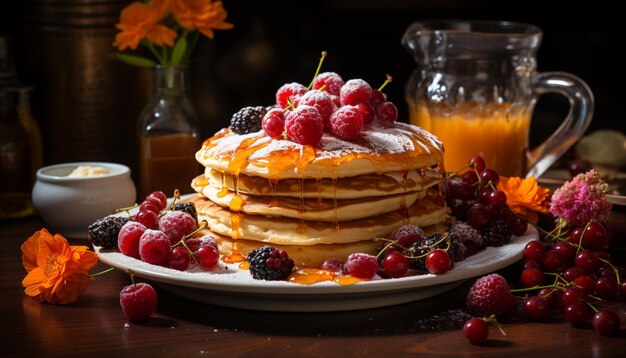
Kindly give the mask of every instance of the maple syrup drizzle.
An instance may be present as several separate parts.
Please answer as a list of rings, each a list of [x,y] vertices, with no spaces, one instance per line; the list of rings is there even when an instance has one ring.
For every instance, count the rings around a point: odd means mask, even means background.
[[[333,185],[333,194],[334,192],[333,199],[334,214],[333,225],[333,230],[337,231],[341,228],[340,227],[338,219],[338,211],[337,190],[337,179],[333,177],[332,181]]]
[[[317,178],[316,180],[317,188],[317,194],[316,207],[320,209],[324,207],[324,204],[322,198],[322,180],[321,178]]]
[[[350,285],[366,280],[351,276],[338,275],[331,271],[319,269],[297,269],[287,278],[288,282],[306,285],[309,285],[321,282],[333,281],[340,285]]]
[[[221,191],[217,193],[218,198],[222,198],[228,194],[229,190],[227,183],[226,173],[222,171],[221,173],[222,185]]]
[[[278,205],[278,202],[276,198],[276,188],[278,181],[278,179],[269,179],[270,186],[271,190],[271,199],[268,204],[269,207],[274,207]]]
[[[444,185],[447,175],[444,163],[445,162],[441,161],[437,163],[437,167],[438,171],[444,180],[441,180],[438,185],[439,196],[443,198],[444,192]]]
[[[227,255],[223,256],[222,259],[223,262],[228,264],[241,263],[247,262],[245,257],[233,249],[233,251]],[[235,244],[234,240],[233,242],[233,246]]]
[[[244,270],[249,270],[249,263],[246,259],[246,261],[241,262],[238,266],[239,269]]]
[[[193,186],[198,188],[202,188],[208,185],[209,181],[203,174],[201,177],[194,179]]]
[[[402,182],[403,192],[400,211],[403,217],[405,224],[408,224],[409,220],[409,215],[406,203],[407,195],[407,184],[408,170],[403,170],[402,173]]]
[[[303,216],[305,211],[304,196],[304,179],[300,178],[298,179],[300,194],[300,201],[298,209],[298,213],[300,218],[299,224],[298,222],[297,232],[302,234],[306,232],[307,231],[307,227],[304,221],[304,220]]]

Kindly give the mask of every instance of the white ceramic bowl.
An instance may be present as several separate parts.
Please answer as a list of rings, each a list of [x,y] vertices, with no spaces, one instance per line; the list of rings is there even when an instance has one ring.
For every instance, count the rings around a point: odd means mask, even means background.
[[[96,220],[112,213],[117,208],[132,206],[136,197],[136,190],[130,176],[130,168],[120,164],[101,162],[76,162],[49,166],[39,169],[36,174],[36,182],[34,186],[32,196],[33,202],[38,213],[46,223],[50,232],[59,233],[69,238],[87,238],[87,227]],[[67,177],[77,166],[97,166],[105,168],[110,172],[106,175],[89,177]]]

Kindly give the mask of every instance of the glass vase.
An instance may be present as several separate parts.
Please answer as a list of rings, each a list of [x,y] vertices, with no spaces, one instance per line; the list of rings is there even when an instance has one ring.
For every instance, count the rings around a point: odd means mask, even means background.
[[[152,192],[159,190],[171,196],[176,188],[182,193],[191,192],[190,182],[198,173],[198,165],[195,159],[195,153],[200,147],[200,139],[198,117],[189,96],[188,71],[187,66],[156,66],[153,70],[152,97],[142,112],[139,119],[139,137],[140,199]]]

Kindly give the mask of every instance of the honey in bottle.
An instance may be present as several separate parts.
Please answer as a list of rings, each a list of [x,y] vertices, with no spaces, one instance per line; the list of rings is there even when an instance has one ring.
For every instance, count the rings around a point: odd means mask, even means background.
[[[140,194],[141,199],[153,191],[159,190],[171,196],[176,188],[182,193],[187,193],[191,191],[191,180],[197,176],[199,169],[194,157],[195,153],[200,147],[200,140],[197,115],[188,95],[188,69],[183,66],[156,66],[153,70],[153,95],[149,103],[144,109],[140,117],[139,140]]]

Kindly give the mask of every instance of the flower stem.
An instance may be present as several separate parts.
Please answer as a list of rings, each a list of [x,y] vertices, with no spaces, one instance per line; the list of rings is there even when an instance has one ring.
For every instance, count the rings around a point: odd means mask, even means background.
[[[105,274],[114,270],[115,268],[112,267],[105,270],[92,274],[89,275],[90,278],[98,276]]]
[[[146,42],[147,46],[150,50],[155,56],[158,60],[161,65],[165,65],[164,58],[157,52],[152,43],[148,42]]]
[[[182,63],[187,63],[191,57],[191,53],[195,47],[199,38],[199,31],[194,31],[190,34],[191,36],[191,40],[189,46],[188,46],[186,51],[181,62]]]

